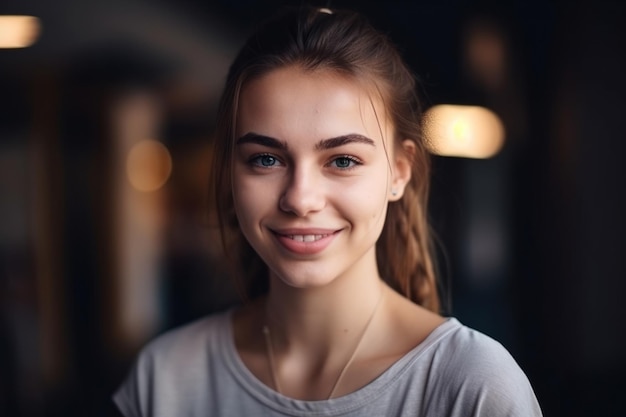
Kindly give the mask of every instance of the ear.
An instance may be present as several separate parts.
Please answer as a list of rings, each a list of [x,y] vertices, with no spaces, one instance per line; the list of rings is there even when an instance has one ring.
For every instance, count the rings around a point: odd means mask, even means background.
[[[406,186],[411,179],[412,171],[412,165],[416,151],[415,143],[411,140],[407,139],[401,143],[401,147],[397,149],[394,156],[394,160],[391,185],[388,200],[391,201],[397,201],[402,198]]]

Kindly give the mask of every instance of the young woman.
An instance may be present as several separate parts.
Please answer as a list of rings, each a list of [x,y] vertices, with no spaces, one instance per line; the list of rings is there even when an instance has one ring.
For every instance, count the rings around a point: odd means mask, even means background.
[[[542,414],[527,378],[506,350],[492,339],[439,314],[439,301],[431,254],[426,212],[430,165],[420,127],[421,113],[413,76],[387,38],[354,13],[300,7],[269,22],[248,40],[230,69],[220,107],[214,159],[214,195],[227,253],[236,253],[240,277],[249,299],[243,306],[200,320],[161,336],[145,348],[127,380],[113,398],[125,416],[538,416]]]

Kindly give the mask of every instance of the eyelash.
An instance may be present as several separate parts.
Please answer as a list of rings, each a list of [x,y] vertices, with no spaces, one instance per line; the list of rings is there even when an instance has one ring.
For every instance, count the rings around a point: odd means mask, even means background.
[[[329,165],[342,159],[348,160],[348,161],[354,165],[352,165],[348,167],[338,167],[336,166],[337,169],[344,171],[353,169],[358,166],[362,165],[362,161],[355,157],[350,155],[341,155],[336,157],[335,157],[330,161]]]
[[[250,165],[264,169],[270,169],[279,166],[283,165],[279,158],[272,154],[266,153],[256,154],[249,158],[249,163]],[[335,163],[339,160],[347,160],[351,165],[347,167],[343,167],[335,166],[335,168],[341,171],[347,171],[355,168],[363,164],[361,160],[353,156],[349,155],[340,155],[332,158],[325,166],[329,166]],[[262,158],[270,158],[274,160],[274,164],[270,165],[265,165],[261,163]]]
[[[264,153],[260,154],[257,154],[250,157],[249,161],[250,165],[266,169],[274,168],[273,167],[277,165],[264,165],[260,163],[260,160],[265,157],[270,158],[271,158],[277,163],[282,164],[280,160],[280,159],[273,155],[268,153]]]

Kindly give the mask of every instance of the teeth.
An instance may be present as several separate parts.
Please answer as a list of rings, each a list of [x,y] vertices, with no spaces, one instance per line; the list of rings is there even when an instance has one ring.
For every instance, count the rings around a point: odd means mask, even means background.
[[[323,235],[319,234],[321,235],[291,235],[289,236],[292,240],[300,242],[313,242],[319,240],[328,235]]]

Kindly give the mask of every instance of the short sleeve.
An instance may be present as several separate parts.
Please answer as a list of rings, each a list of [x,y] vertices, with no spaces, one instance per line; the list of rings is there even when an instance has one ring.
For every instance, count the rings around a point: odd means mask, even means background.
[[[510,354],[501,344],[481,333],[465,327],[454,336],[445,353],[447,359],[440,374],[441,379],[437,385],[446,387],[447,394],[439,393],[440,397],[447,399],[448,404],[439,404],[449,412],[440,415],[448,415],[452,417],[485,417],[489,416],[514,417],[541,417],[542,413],[528,378]]]
[[[135,363],[133,367],[128,375],[121,385],[113,395],[113,401],[121,413],[126,417],[140,417],[144,416],[141,409],[141,404],[142,392],[147,395],[145,387],[142,383],[143,375],[150,373],[146,361],[145,357],[140,356]]]

